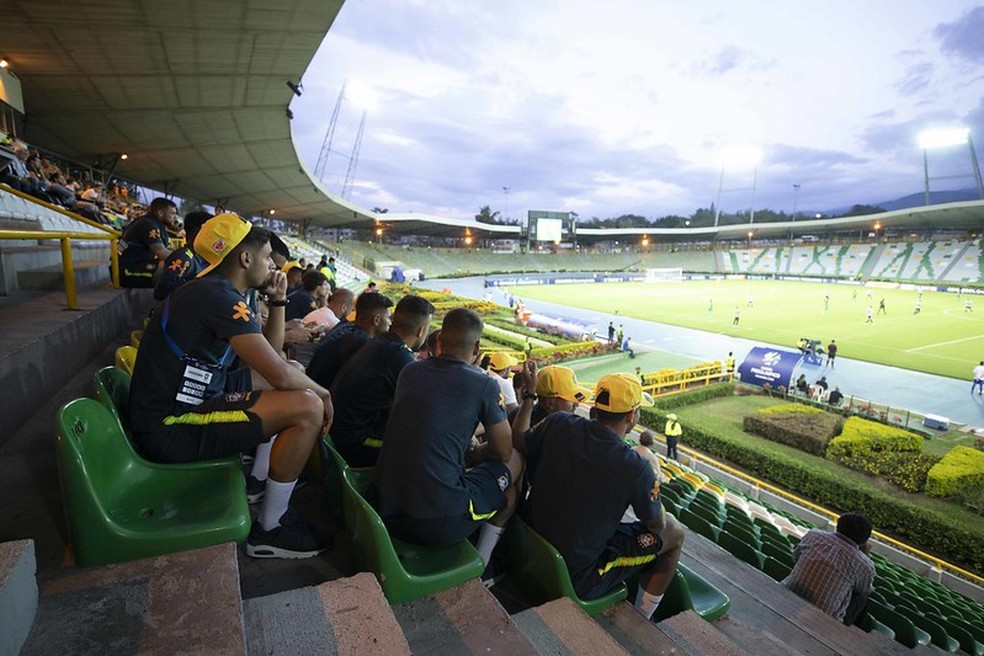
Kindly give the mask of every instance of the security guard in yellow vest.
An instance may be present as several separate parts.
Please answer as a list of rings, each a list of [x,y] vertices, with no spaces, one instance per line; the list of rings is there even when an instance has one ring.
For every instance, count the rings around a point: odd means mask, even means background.
[[[678,460],[677,446],[682,435],[682,427],[675,413],[671,413],[666,416],[666,422],[664,428],[664,435],[666,436],[667,452],[667,457]]]
[[[733,379],[735,371],[735,359],[733,356],[733,352],[729,352],[727,357],[725,361],[725,370],[728,375],[729,380]]]

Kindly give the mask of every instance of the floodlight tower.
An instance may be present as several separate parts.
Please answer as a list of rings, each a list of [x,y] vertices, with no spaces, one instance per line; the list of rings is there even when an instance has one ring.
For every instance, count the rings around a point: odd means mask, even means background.
[[[725,168],[733,168],[746,169],[750,167],[754,169],[752,192],[752,211],[751,218],[754,222],[754,198],[757,181],[757,169],[762,156],[761,150],[754,146],[732,146],[721,151],[719,158],[721,169],[719,179],[719,185],[715,209],[714,226],[717,227],[719,223],[721,197],[724,190],[723,185]]]
[[[918,143],[923,152],[924,174],[924,200],[926,205],[930,205],[930,189],[929,184],[930,178],[928,168],[928,150],[968,144],[974,176],[980,199],[984,200],[984,186],[978,161],[969,129],[965,127],[945,129],[931,129],[925,130],[918,135]]]
[[[341,107],[345,94],[346,80],[343,84],[337,99],[322,146],[314,171],[315,178],[323,182],[326,171],[328,157],[331,150],[331,146]]]
[[[355,142],[354,142],[352,154],[349,160],[349,164],[341,194],[342,198],[349,199],[351,193],[351,189],[354,182],[355,174],[358,162],[367,114],[367,111],[363,111]]]

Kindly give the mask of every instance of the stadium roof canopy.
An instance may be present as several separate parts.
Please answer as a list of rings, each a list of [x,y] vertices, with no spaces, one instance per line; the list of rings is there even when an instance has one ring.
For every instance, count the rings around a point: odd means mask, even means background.
[[[462,235],[467,227],[479,236],[518,235],[518,226],[498,226],[420,214],[375,214],[331,194],[316,182],[297,154],[290,132],[289,104],[294,95],[287,83],[298,83],[341,8],[342,0],[5,0],[0,20],[0,52],[22,84],[26,113],[24,138],[35,145],[83,162],[113,162],[121,152],[129,157],[116,163],[116,173],[146,186],[253,215],[276,211],[276,218],[330,226],[365,227],[378,218],[392,231],[420,234]],[[755,238],[837,230],[867,230],[878,219],[888,228],[918,229],[933,226],[980,228],[984,223],[984,202],[969,202],[858,217],[754,225]],[[749,225],[696,229],[578,230],[581,237],[597,239],[642,234],[668,238],[745,238]]]

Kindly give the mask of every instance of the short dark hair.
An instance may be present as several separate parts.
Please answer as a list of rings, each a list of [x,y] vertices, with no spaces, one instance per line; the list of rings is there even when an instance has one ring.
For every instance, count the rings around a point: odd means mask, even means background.
[[[872,522],[868,517],[859,513],[850,512],[840,516],[837,523],[837,532],[847,537],[858,545],[864,544],[870,537],[872,530]]]
[[[650,430],[646,430],[640,433],[639,440],[640,444],[647,447],[653,445],[653,434]]]
[[[480,340],[484,327],[482,320],[476,312],[470,309],[461,307],[450,310],[445,316],[442,323],[441,341],[444,347],[453,350],[471,348],[476,341]]]
[[[311,270],[304,273],[302,277],[302,286],[306,291],[311,292],[327,282],[327,277],[319,271],[315,270]]]
[[[176,205],[172,200],[162,197],[158,197],[151,202],[148,208],[148,212],[154,215],[157,211],[168,208],[178,209]]]
[[[249,231],[242,240],[233,250],[224,257],[221,264],[226,266],[229,262],[238,261],[240,254],[245,251],[256,252],[269,242],[271,233],[268,229],[259,226],[253,225]]]
[[[425,348],[428,352],[433,353],[437,348],[437,344],[438,338],[441,332],[441,329],[435,329],[429,334],[425,343]]]
[[[184,226],[187,245],[193,245],[196,237],[201,227],[208,219],[212,218],[212,214],[205,211],[194,211],[186,214],[184,218]]]
[[[393,316],[392,327],[401,330],[410,330],[415,329],[419,326],[428,324],[435,311],[433,304],[417,295],[406,295],[396,305]]]
[[[595,410],[595,419],[602,423],[613,424],[619,423],[633,411],[622,413],[614,413],[598,409],[596,405],[593,409]],[[602,394],[604,394],[608,391],[603,391]]]
[[[371,293],[362,293],[356,300],[355,304],[357,316],[364,314],[371,313],[387,309],[393,306],[393,302],[389,298],[382,294],[373,292]]]

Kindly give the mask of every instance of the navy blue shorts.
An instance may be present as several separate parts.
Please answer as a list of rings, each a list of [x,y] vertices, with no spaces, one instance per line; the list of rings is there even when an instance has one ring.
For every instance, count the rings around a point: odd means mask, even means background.
[[[650,567],[655,563],[662,548],[662,541],[660,537],[652,534],[646,525],[641,522],[620,524],[606,546],[594,567],[585,572],[573,582],[576,593],[582,600],[590,600],[603,596],[619,583]]]
[[[384,521],[393,536],[406,541],[429,546],[447,546],[455,544],[465,539],[506,505],[506,491],[512,482],[508,466],[500,462],[484,462],[464,472],[461,479],[468,493],[468,507],[461,512],[436,518],[412,518],[401,515],[386,517]]]
[[[149,460],[162,463],[179,463],[212,460],[249,452],[268,439],[264,434],[261,418],[249,410],[259,398],[262,392],[239,391],[227,393],[205,402],[181,414],[165,417],[156,430],[134,435],[140,450]]]

